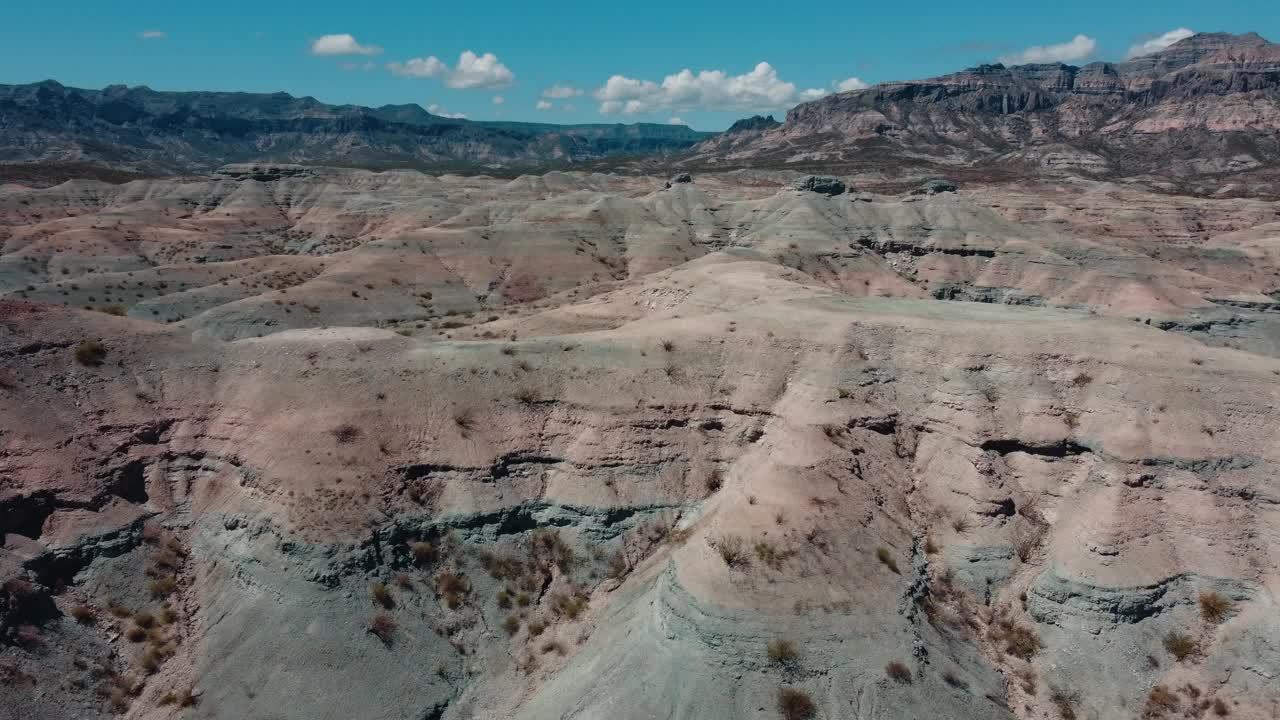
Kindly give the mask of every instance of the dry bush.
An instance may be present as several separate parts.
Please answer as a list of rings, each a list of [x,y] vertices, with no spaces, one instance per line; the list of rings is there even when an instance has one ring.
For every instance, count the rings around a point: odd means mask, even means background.
[[[790,549],[782,550],[773,545],[769,540],[760,540],[755,543],[754,549],[757,556],[765,565],[776,571],[781,570],[783,563],[788,559],[796,554],[796,550]]]
[[[546,569],[549,564],[555,566],[563,573],[568,573],[577,561],[576,556],[572,549],[560,536],[559,532],[555,530],[539,530],[533,534],[530,543],[530,557],[534,564],[541,568]]]
[[[361,436],[362,431],[357,427],[349,423],[344,423],[330,430],[331,433],[339,444],[345,444],[353,442]]]
[[[1175,713],[1181,708],[1181,700],[1175,692],[1162,685],[1157,685],[1150,690],[1144,707],[1143,716],[1150,718],[1159,717],[1169,713]]]
[[[513,615],[508,617],[503,621],[502,626],[503,630],[509,635],[515,635],[518,631],[520,627],[520,619]]]
[[[442,597],[450,609],[455,609],[461,605],[471,590],[471,585],[468,579],[460,573],[452,571],[442,571],[436,575],[433,581],[433,587],[438,597]]]
[[[453,423],[457,426],[464,436],[475,428],[476,421],[474,409],[468,407],[457,409],[453,415]]]
[[[537,404],[541,398],[538,392],[531,388],[524,387],[516,390],[514,394],[514,399],[518,402],[525,405],[530,405]]]
[[[148,586],[149,593],[153,599],[160,599],[168,596],[176,589],[177,583],[175,578],[170,576],[156,579],[150,582]]]
[[[952,518],[950,523],[953,530],[958,533],[965,533],[971,528],[970,521],[964,515],[959,515]]]
[[[723,487],[723,472],[718,468],[714,468],[708,472],[704,482],[706,490],[708,494],[715,493]]]
[[[412,578],[406,573],[400,572],[393,575],[392,580],[395,585],[406,591],[414,591],[414,584]]]
[[[427,567],[437,562],[440,556],[438,549],[431,542],[414,542],[410,547],[410,553],[416,566],[420,568]]]
[[[1191,636],[1174,631],[1176,632],[1167,633],[1163,640],[1164,649],[1178,661],[1184,661],[1194,656],[1198,651],[1198,644]]]
[[[674,342],[670,340],[663,340],[661,344],[662,350],[669,353],[674,351],[676,346]]]
[[[745,548],[745,544],[741,537],[730,535],[723,535],[709,542],[729,568],[741,568],[749,565],[749,559]]]
[[[502,609],[508,609],[512,607],[512,596],[510,591],[505,589],[497,592],[496,597],[498,606]]]
[[[397,628],[397,624],[394,618],[389,614],[385,612],[377,612],[370,620],[367,629],[367,631],[377,637],[385,645],[389,645],[393,644]]]
[[[939,552],[940,548],[936,543],[931,535],[924,538],[923,549],[925,553],[931,555]]]
[[[575,590],[571,592],[556,592],[551,597],[551,609],[559,616],[574,620],[578,618],[588,605],[589,599],[581,590]]]
[[[528,629],[530,637],[536,637],[542,634],[546,628],[546,623],[540,620],[536,620],[528,622]]]
[[[101,343],[94,341],[86,341],[77,345],[73,352],[75,360],[81,365],[89,367],[96,367],[102,365],[107,354],[107,350]]]
[[[375,582],[370,587],[370,594],[372,601],[386,609],[392,609],[395,605],[395,600],[386,584],[382,582]]]
[[[892,661],[886,665],[885,670],[887,677],[899,683],[908,684],[912,682],[912,673],[909,667],[904,663],[897,661]]]
[[[1050,701],[1056,708],[1060,717],[1064,720],[1076,720],[1077,716],[1075,709],[1077,699],[1076,695],[1059,688],[1054,688],[1051,692],[1050,697]]]
[[[774,664],[783,665],[794,665],[798,660],[799,652],[794,643],[788,639],[776,639],[769,642],[767,648],[767,654],[770,662]]]
[[[879,547],[876,551],[876,556],[879,561],[895,573],[900,574],[898,566],[889,549],[885,547]]]
[[[817,709],[815,703],[807,692],[797,688],[783,687],[777,691],[777,707],[783,720],[809,720],[816,716]]]
[[[1007,618],[1002,618],[990,630],[991,639],[1001,646],[1004,652],[1027,661],[1035,655],[1042,646],[1040,639],[1033,629],[1022,626]]]
[[[1223,717],[1230,715],[1230,709],[1227,703],[1222,698],[1215,698],[1212,705],[1213,712],[1216,716]]]
[[[1028,563],[1033,559],[1044,538],[1047,531],[1046,526],[1033,522],[1019,523],[1015,528],[1013,534],[1014,545],[1017,556],[1021,562]]]
[[[1199,605],[1202,618],[1208,622],[1216,624],[1225,621],[1233,609],[1233,604],[1231,600],[1215,592],[1206,592],[1199,595]]]
[[[91,626],[97,623],[97,618],[95,610],[90,606],[86,604],[77,604],[71,608],[70,613],[71,617],[77,622],[82,625]]]
[[[544,654],[548,654],[554,652],[559,655],[563,655],[567,652],[565,646],[559,640],[547,640],[541,647],[541,652]]]

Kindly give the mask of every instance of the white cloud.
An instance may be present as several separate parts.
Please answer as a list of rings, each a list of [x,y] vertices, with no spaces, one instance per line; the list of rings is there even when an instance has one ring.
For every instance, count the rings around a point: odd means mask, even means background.
[[[560,84],[556,84],[542,91],[542,97],[552,99],[563,99],[580,96],[584,94],[584,90],[579,88]]]
[[[1043,46],[1032,46],[1016,54],[1001,56],[998,61],[1006,65],[1018,65],[1038,63],[1046,63],[1069,62],[1083,59],[1093,54],[1097,47],[1096,39],[1078,33],[1071,41],[1058,44]]]
[[[539,100],[536,104],[536,109],[540,111],[546,111],[551,109],[553,105],[551,102],[544,100]]]
[[[480,55],[469,50],[462,52],[456,66],[452,68],[434,56],[424,58],[414,58],[404,62],[389,62],[387,68],[394,74],[411,77],[426,77],[442,79],[447,87],[458,89],[480,88],[495,89],[508,87],[513,84],[515,77],[511,70],[501,63],[494,53],[486,53]]]
[[[1136,44],[1130,47],[1126,55],[1126,60],[1162,51],[1177,42],[1192,36],[1196,33],[1186,28],[1178,28],[1141,43]]]
[[[311,43],[310,53],[319,56],[352,55],[374,55],[382,53],[382,48],[375,45],[362,45],[350,34],[330,34],[319,37]]]
[[[667,123],[673,125],[686,125],[687,123],[681,118],[677,116],[673,116],[668,119]]]
[[[733,76],[719,70],[705,70],[695,74],[687,68],[664,78],[661,84],[617,75],[610,77],[604,86],[595,91],[594,96],[600,103],[599,110],[605,114],[635,114],[677,109],[692,109],[742,112],[783,108],[824,95],[825,91],[813,89],[799,92],[794,84],[782,81],[773,67],[766,62],[761,62],[749,73]]]
[[[565,104],[561,106],[561,110],[565,112],[572,112],[576,111],[576,106],[572,104]]]
[[[427,107],[428,112],[441,117],[453,119],[466,119],[468,115],[461,113],[451,113],[438,104],[432,104]]]
[[[868,83],[856,77],[850,77],[835,84],[837,91],[842,93],[865,89],[871,86]]]
[[[505,98],[499,95],[492,98],[492,103],[495,105],[501,105],[505,103]]]
[[[141,39],[167,39],[167,32],[156,30],[148,30],[138,33],[137,37]]]

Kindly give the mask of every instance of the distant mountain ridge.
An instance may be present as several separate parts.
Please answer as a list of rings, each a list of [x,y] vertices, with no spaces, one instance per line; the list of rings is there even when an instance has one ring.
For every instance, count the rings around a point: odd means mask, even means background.
[[[507,122],[481,122],[437,116],[416,105],[388,105],[376,108],[325,104],[311,97],[231,92],[159,92],[146,87],[110,86],[101,90],[84,90],[47,81],[24,85],[0,85],[0,162],[90,163],[121,170],[168,173],[208,170],[227,163],[263,161],[371,167],[414,167],[422,169],[523,166],[581,162],[619,155],[649,155],[681,151],[712,135],[683,126],[647,123],[567,125]]]
[[[768,166],[778,167],[821,166],[850,171],[904,166],[1063,171],[1102,175],[1165,173],[1178,178],[1247,171],[1280,164],[1280,47],[1253,33],[1242,35],[1207,33],[1189,37],[1159,52],[1120,63],[1095,62],[1081,67],[1062,64],[984,65],[929,80],[883,83],[864,90],[835,94],[793,108],[781,126],[751,123],[698,144],[688,164],[715,167]]]

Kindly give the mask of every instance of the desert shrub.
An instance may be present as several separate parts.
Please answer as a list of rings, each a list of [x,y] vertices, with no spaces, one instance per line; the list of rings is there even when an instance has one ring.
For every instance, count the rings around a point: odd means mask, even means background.
[[[1181,700],[1175,692],[1162,685],[1158,685],[1149,690],[1144,710],[1144,717],[1157,717],[1163,715],[1167,712],[1177,712],[1181,705]]]
[[[537,404],[540,400],[540,394],[535,390],[528,387],[517,389],[514,395],[515,400],[524,405],[532,405]]]
[[[540,530],[531,537],[530,553],[536,564],[545,567],[547,563],[553,564],[563,573],[568,573],[577,560],[573,551],[555,530]]]
[[[675,343],[670,340],[663,340],[661,344],[663,351],[669,353],[675,351]]]
[[[148,629],[152,628],[155,624],[155,618],[152,613],[145,611],[141,611],[134,614],[133,619],[136,625],[141,628]]]
[[[992,628],[991,633],[992,639],[1003,647],[1004,652],[1027,661],[1036,654],[1042,645],[1038,635],[1031,629],[1020,625],[1008,619],[1003,619]]]
[[[385,612],[378,612],[370,619],[367,630],[387,646],[393,643],[397,627],[395,619],[389,614]]]
[[[1077,715],[1075,709],[1076,699],[1075,695],[1060,688],[1054,688],[1050,695],[1050,701],[1056,708],[1060,717],[1064,720],[1076,720]]]
[[[1028,563],[1033,558],[1047,531],[1044,525],[1033,523],[1020,524],[1015,528],[1013,536],[1015,551],[1017,556],[1021,562]]]
[[[876,551],[876,556],[879,561],[893,572],[900,574],[898,566],[889,549],[884,547],[879,547]]]
[[[173,609],[169,607],[164,607],[161,611],[160,616],[161,622],[165,624],[171,624],[177,620],[178,616],[177,612]]]
[[[725,564],[731,568],[742,568],[750,563],[745,549],[745,545],[741,537],[729,535],[725,535],[711,541],[712,547],[718,552]]]
[[[135,625],[128,628],[125,632],[125,637],[128,641],[137,643],[145,640],[147,636],[146,630],[138,626]]]
[[[951,526],[955,532],[963,534],[970,529],[970,522],[964,515],[958,515],[951,519]]]
[[[886,665],[885,670],[887,677],[899,683],[908,684],[912,682],[912,673],[910,669],[906,664],[899,661],[892,661]]]
[[[532,600],[529,594],[525,592],[521,592],[516,595],[516,602],[519,607],[528,607],[531,603]]]
[[[91,606],[84,604],[77,604],[71,608],[70,613],[71,617],[77,622],[82,625],[90,626],[96,624],[97,618],[96,613]]]
[[[375,582],[370,587],[370,594],[372,601],[386,609],[392,609],[395,605],[395,600],[386,584],[382,582]]]
[[[15,643],[19,646],[29,650],[37,648],[43,643],[43,639],[37,627],[29,624],[21,624],[15,629],[12,636]]]
[[[104,361],[107,354],[107,350],[101,343],[94,341],[86,341],[77,345],[73,352],[75,360],[83,366],[92,367],[100,366]]]
[[[558,592],[553,594],[551,598],[551,608],[557,615],[565,617],[571,620],[577,619],[588,604],[588,597],[580,591],[572,592]]]
[[[783,687],[777,691],[777,708],[783,720],[809,720],[816,715],[817,709],[815,704],[807,692],[797,688]]]
[[[392,580],[395,585],[406,591],[412,591],[414,588],[414,584],[412,579],[409,574],[402,572],[394,574]]]
[[[455,609],[461,605],[471,590],[471,585],[468,579],[462,574],[451,571],[442,571],[436,575],[433,581],[434,590],[438,596],[443,598],[449,608]]]
[[[780,570],[784,562],[795,554],[795,550],[787,550],[779,549],[767,540],[760,540],[755,543],[754,549],[757,556],[761,561],[769,567],[775,570]]]
[[[539,620],[535,620],[528,623],[528,629],[530,637],[536,637],[542,634],[546,628],[546,623]]]
[[[776,639],[769,642],[767,648],[767,654],[770,662],[774,664],[783,665],[791,665],[795,664],[799,657],[799,653],[795,645],[791,640],[785,639]]]
[[[1187,634],[1176,632],[1169,632],[1164,638],[1163,644],[1167,652],[1171,655],[1178,661],[1183,661],[1191,657],[1197,653],[1198,649],[1198,645],[1194,639]]]
[[[559,640],[547,640],[541,647],[541,652],[544,654],[548,654],[554,652],[560,655],[564,655],[566,651],[565,646]]]
[[[1206,592],[1199,595],[1199,604],[1201,615],[1208,622],[1217,624],[1223,622],[1229,615],[1233,607],[1231,600],[1215,592]]]
[[[333,428],[330,432],[338,443],[345,444],[353,442],[361,436],[362,432],[359,428],[349,423],[345,423]]]
[[[166,597],[176,589],[176,579],[172,577],[163,577],[151,581],[148,586],[149,592],[152,598],[157,599]]]
[[[923,547],[924,552],[931,555],[939,552],[940,548],[933,539],[932,536],[926,536],[924,540]]]
[[[1215,698],[1212,705],[1213,712],[1216,716],[1223,717],[1230,715],[1230,709],[1227,703],[1222,698]]]
[[[503,621],[502,626],[503,630],[509,635],[514,635],[520,629],[520,619],[513,615],[508,617]]]
[[[439,560],[439,553],[436,547],[431,543],[426,541],[413,543],[410,547],[410,553],[413,559],[414,564],[420,568],[430,566]]]
[[[968,688],[968,684],[953,671],[947,670],[942,676],[945,683],[950,686],[955,688],[965,690]]]
[[[718,468],[713,468],[707,475],[704,482],[707,493],[715,493],[723,487],[723,472]]]
[[[505,589],[498,592],[496,596],[498,606],[503,609],[508,609],[512,607],[512,600],[511,593]]]
[[[474,410],[469,407],[465,407],[457,410],[453,415],[453,420],[455,424],[464,434],[473,430],[475,426],[476,420]]]

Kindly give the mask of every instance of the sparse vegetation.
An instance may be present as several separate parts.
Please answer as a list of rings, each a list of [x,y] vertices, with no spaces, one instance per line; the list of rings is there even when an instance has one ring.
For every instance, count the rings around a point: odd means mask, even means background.
[[[452,571],[443,571],[434,576],[433,585],[437,596],[443,598],[450,609],[456,609],[464,602],[471,589],[470,581],[460,573]]]
[[[95,611],[91,606],[84,604],[77,604],[72,607],[70,611],[71,616],[78,624],[89,626],[96,624],[97,620],[97,616]]]
[[[1216,716],[1223,717],[1230,715],[1231,710],[1227,703],[1221,698],[1215,698],[1212,705],[1212,710]]]
[[[502,626],[503,630],[509,635],[514,635],[518,632],[521,625],[519,618],[513,615],[508,617],[503,621]]]
[[[704,483],[708,494],[714,493],[720,490],[723,485],[723,472],[718,468],[713,468],[708,473],[705,479]]]
[[[1181,700],[1177,694],[1163,685],[1157,685],[1149,691],[1144,709],[1144,717],[1160,717],[1167,713],[1178,711],[1181,705]]]
[[[1039,636],[1031,629],[1021,625],[1008,618],[1001,618],[994,624],[989,633],[992,640],[998,644],[1004,652],[1024,660],[1028,660],[1035,655],[1042,646]]]
[[[662,351],[669,353],[674,351],[676,346],[674,342],[670,340],[663,340],[661,344]]]
[[[1233,603],[1227,598],[1213,591],[1200,594],[1199,599],[1199,607],[1202,618],[1209,623],[1217,624],[1226,620],[1233,608]]]
[[[75,360],[80,364],[87,367],[96,367],[102,365],[105,360],[107,354],[107,350],[101,343],[94,341],[86,341],[77,345],[73,352]]]
[[[395,601],[390,590],[384,582],[376,582],[371,585],[370,590],[370,595],[373,602],[383,608],[390,609],[395,606]]]
[[[767,566],[774,570],[781,570],[783,563],[795,554],[795,550],[789,549],[780,549],[771,542],[763,539],[756,542],[754,548],[757,558]]]
[[[1174,631],[1169,633],[1164,637],[1163,644],[1167,652],[1180,662],[1192,657],[1198,652],[1198,645],[1192,637],[1186,634]]]
[[[794,643],[788,639],[776,639],[769,642],[767,648],[767,654],[770,662],[774,664],[787,666],[794,665],[798,660],[799,652]]]
[[[719,554],[727,566],[735,569],[743,567],[749,564],[749,559],[745,548],[745,544],[741,537],[730,535],[723,535],[711,541],[711,545]]]
[[[361,436],[362,432],[359,428],[349,423],[345,423],[333,428],[330,432],[339,444],[347,444],[355,441]]]
[[[439,551],[432,543],[423,541],[414,543],[410,546],[410,551],[414,564],[420,568],[424,568],[434,564],[439,560]]]
[[[906,664],[899,661],[892,661],[886,665],[885,671],[887,677],[899,683],[908,684],[912,683],[912,672]]]
[[[900,574],[899,568],[889,549],[885,547],[879,547],[876,551],[876,556],[879,561],[894,573]]]
[[[385,644],[389,646],[393,643],[397,628],[397,624],[394,618],[389,613],[383,612],[378,612],[371,619],[368,625],[368,632],[372,634]]]
[[[1054,688],[1050,694],[1050,701],[1056,708],[1060,717],[1064,720],[1076,720],[1077,715],[1075,709],[1077,699],[1074,693],[1070,693],[1060,688]]]
[[[816,716],[817,708],[809,694],[803,690],[797,688],[783,687],[778,690],[777,697],[777,707],[782,720],[809,720]]]

